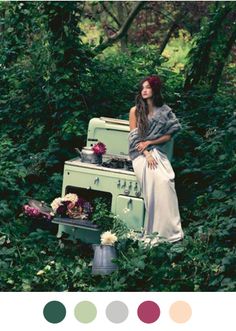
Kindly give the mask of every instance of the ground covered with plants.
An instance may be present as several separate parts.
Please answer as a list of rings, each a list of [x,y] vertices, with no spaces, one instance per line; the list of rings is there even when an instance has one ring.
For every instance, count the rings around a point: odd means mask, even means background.
[[[0,30],[1,39],[0,56],[1,60],[0,73],[0,269],[0,287],[2,291],[234,291],[236,287],[236,249],[235,245],[236,231],[235,202],[236,162],[235,149],[236,145],[235,80],[235,51],[226,57],[227,34],[222,30],[225,17],[230,20],[231,2],[224,6],[212,7],[211,20],[204,19],[193,44],[189,41],[188,46],[191,50],[186,62],[185,57],[180,70],[176,70],[174,58],[170,61],[163,55],[158,56],[156,47],[130,45],[128,53],[106,49],[105,53],[96,55],[89,45],[81,40],[82,32],[76,21],[83,18],[83,8],[75,2],[19,3],[1,4],[5,27]],[[135,240],[123,223],[112,216],[106,206],[101,203],[97,218],[106,220],[106,228],[114,231],[118,237],[116,245],[118,270],[107,276],[95,276],[91,273],[93,253],[91,245],[56,238],[57,226],[47,221],[36,221],[25,216],[22,212],[22,207],[30,199],[44,200],[48,205],[61,194],[63,165],[65,160],[76,156],[74,148],[84,146],[89,120],[93,117],[106,116],[127,119],[129,110],[133,105],[139,79],[151,73],[159,74],[165,83],[163,91],[165,102],[172,107],[183,127],[176,138],[173,165],[176,175],[176,187],[185,236],[184,240],[175,244],[164,243],[154,246]],[[222,58],[226,59],[221,71]],[[184,36],[180,33],[180,45]],[[178,45],[178,39],[175,39],[174,46]]]

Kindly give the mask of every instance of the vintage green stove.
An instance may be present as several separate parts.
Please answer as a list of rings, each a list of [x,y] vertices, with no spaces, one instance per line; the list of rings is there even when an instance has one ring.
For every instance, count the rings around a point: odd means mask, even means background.
[[[64,168],[62,192],[62,196],[68,193],[76,193],[89,200],[93,197],[105,196],[109,198],[111,202],[111,211],[126,223],[129,228],[139,232],[144,227],[147,220],[142,192],[132,167],[132,163],[128,155],[128,146],[129,122],[125,120],[103,117],[91,119],[89,123],[86,146],[90,147],[100,141],[106,145],[107,150],[103,157],[103,162],[101,165],[82,162],[80,156],[65,162]],[[63,232],[69,235],[69,239],[80,239],[85,242],[92,243],[100,242],[100,230],[96,226],[92,227],[87,227],[75,222],[64,224],[59,221],[53,221],[59,224],[57,237],[61,237]],[[167,152],[169,159],[172,155],[173,143],[169,143]],[[104,166],[105,163],[114,166],[110,167]],[[113,163],[114,160],[119,162]]]

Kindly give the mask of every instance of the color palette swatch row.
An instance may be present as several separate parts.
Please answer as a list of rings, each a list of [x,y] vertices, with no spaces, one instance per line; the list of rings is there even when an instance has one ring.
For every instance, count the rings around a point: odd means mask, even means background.
[[[156,302],[152,301],[144,301],[139,304],[136,314],[139,320],[144,323],[149,324],[156,322],[160,318],[161,314],[161,310],[159,306]],[[127,306],[124,302],[120,301],[112,301],[106,306],[105,311],[107,319],[111,322],[116,324],[124,322],[128,318],[129,314],[129,310]],[[97,309],[94,303],[90,301],[80,301],[74,308],[74,316],[79,322],[87,324],[92,322],[96,319],[97,315]],[[60,323],[65,319],[66,315],[66,308],[64,304],[59,301],[50,301],[44,306],[43,313],[45,319],[50,323]],[[191,306],[187,302],[183,301],[174,301],[169,308],[169,315],[172,320],[177,323],[185,323],[191,318],[192,312]]]

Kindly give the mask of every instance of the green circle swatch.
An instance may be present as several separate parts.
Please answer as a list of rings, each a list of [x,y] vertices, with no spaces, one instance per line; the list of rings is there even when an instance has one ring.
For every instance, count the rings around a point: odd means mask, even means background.
[[[96,318],[97,312],[96,306],[91,302],[87,301],[83,301],[79,303],[75,306],[74,312],[76,319],[82,323],[89,323],[93,321]]]
[[[43,310],[43,314],[46,320],[51,323],[59,323],[64,319],[66,315],[66,311],[65,307],[61,302],[57,301],[49,301],[45,306]]]

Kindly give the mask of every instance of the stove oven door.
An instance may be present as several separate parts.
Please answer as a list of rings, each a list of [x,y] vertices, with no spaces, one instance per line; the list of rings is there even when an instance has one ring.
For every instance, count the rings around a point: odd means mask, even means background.
[[[116,215],[127,224],[128,227],[136,231],[140,231],[144,226],[145,214],[145,209],[144,200],[141,198],[132,197],[121,195],[120,194],[117,198],[116,205]]]

